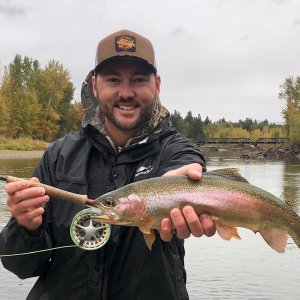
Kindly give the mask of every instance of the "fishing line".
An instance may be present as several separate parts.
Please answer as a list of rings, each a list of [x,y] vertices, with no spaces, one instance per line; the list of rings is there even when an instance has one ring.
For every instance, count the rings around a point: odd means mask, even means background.
[[[34,254],[48,251],[67,248],[77,247],[77,245],[66,245],[68,246],[63,246],[51,248],[45,249],[29,252],[20,253],[12,254],[0,254],[0,258],[6,257],[10,257],[26,255]]]

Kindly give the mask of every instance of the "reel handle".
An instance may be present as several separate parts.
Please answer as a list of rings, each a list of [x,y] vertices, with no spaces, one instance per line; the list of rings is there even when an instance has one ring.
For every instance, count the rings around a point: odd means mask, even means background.
[[[29,180],[31,188],[32,187],[41,187],[45,189],[46,194],[50,196],[51,197],[58,198],[66,201],[70,201],[74,203],[89,206],[96,207],[95,202],[94,200],[90,199],[89,199],[84,195],[82,195],[66,191],[41,183],[30,180]],[[19,178],[12,176],[6,176],[0,175],[0,180],[4,181],[8,183],[19,181],[24,180],[26,179]]]

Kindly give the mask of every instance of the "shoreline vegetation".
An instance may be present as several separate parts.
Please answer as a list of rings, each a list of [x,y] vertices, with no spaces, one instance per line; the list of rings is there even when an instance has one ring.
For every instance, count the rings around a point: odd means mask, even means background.
[[[0,137],[0,150],[4,150],[25,151],[44,151],[48,147],[49,143],[41,140],[37,140],[30,138],[24,137],[26,138],[9,138],[1,136]]]

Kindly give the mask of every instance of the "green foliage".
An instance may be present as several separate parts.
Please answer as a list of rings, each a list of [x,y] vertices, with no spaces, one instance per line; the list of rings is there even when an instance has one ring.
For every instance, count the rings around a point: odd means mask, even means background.
[[[67,127],[69,130],[70,131],[77,131],[81,129],[82,125],[83,109],[81,103],[82,102],[76,102],[72,103],[69,109],[68,115],[69,115],[67,126]]]
[[[35,72],[39,71],[39,63],[26,57],[23,60],[20,55],[16,55],[13,62],[9,66],[4,73],[0,90],[1,98],[3,102],[5,113],[5,123],[2,122],[1,127],[1,132],[13,137],[30,136],[32,135],[38,119],[38,114],[40,107],[35,89],[35,80],[34,82]]]
[[[281,88],[279,95],[279,99],[285,100],[285,106],[282,111],[282,114],[285,120],[287,136],[291,144],[300,143],[300,75],[295,78],[291,77],[286,78],[283,84],[280,86]]]
[[[176,127],[178,131],[182,133],[183,135],[187,136],[189,128],[189,124],[181,117],[180,113],[175,110],[173,115],[172,113],[171,116],[171,120],[172,124]]]
[[[207,116],[203,123],[199,114],[198,117],[193,117],[192,113],[190,110],[184,119],[181,116],[179,112],[175,111],[171,116],[171,121],[178,131],[190,138],[199,141],[203,138],[250,138],[254,141],[261,137],[266,138],[285,137],[285,133],[281,125],[269,124],[268,120],[264,120],[263,122],[258,122],[249,118],[244,121],[240,120],[236,123],[227,121],[223,118],[213,123]]]
[[[22,150],[26,151],[33,150],[44,150],[48,147],[48,143],[38,140],[34,140],[30,138],[20,138],[14,139],[5,137],[0,135],[0,150]]]
[[[46,141],[50,141],[63,135],[69,131],[69,119],[71,111],[71,102],[73,99],[74,88],[73,84],[70,80],[70,76],[67,70],[60,63],[53,60],[48,63],[45,68],[41,68],[39,61],[30,59],[26,55],[23,59],[20,55],[16,55],[12,63],[6,68],[1,81],[0,92],[0,112],[1,116],[0,125],[0,134],[13,138],[24,137],[32,137]]]
[[[0,91],[0,117],[1,115],[0,122],[0,134],[6,134],[7,132],[8,126],[10,119],[11,109],[9,100],[7,97],[7,93],[5,92],[5,88],[1,88]],[[2,82],[2,86],[7,86],[6,79],[7,81],[7,77],[5,76],[4,76]]]
[[[185,118],[185,122],[187,125],[187,129],[188,129],[187,133],[187,137],[199,140],[204,137],[203,124],[200,114],[199,113],[197,117],[193,117],[191,112],[190,110],[187,114],[187,115]]]

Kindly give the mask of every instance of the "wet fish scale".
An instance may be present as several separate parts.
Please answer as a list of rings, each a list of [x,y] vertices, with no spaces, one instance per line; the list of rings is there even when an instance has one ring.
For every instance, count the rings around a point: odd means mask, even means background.
[[[264,190],[250,184],[240,175],[236,169],[222,169],[203,174],[201,181],[194,181],[185,176],[168,176],[149,179],[130,184],[100,197],[96,201],[96,205],[107,214],[99,218],[100,222],[115,224],[125,224],[131,226],[139,226],[143,233],[150,233],[150,228],[159,229],[162,218],[169,216],[172,209],[176,207],[180,209],[187,205],[192,205],[198,215],[205,212],[210,214],[213,218],[218,232],[223,239],[240,238],[235,227],[244,227],[260,233],[269,245],[278,252],[284,252],[288,233],[300,248],[300,217],[283,201]],[[118,207],[121,198],[136,199],[145,203],[145,209],[140,215],[136,213],[134,219],[126,218],[125,214],[117,215]],[[106,198],[114,198],[115,207],[105,207]],[[128,209],[133,206],[128,204]],[[126,209],[123,204],[122,210]]]

